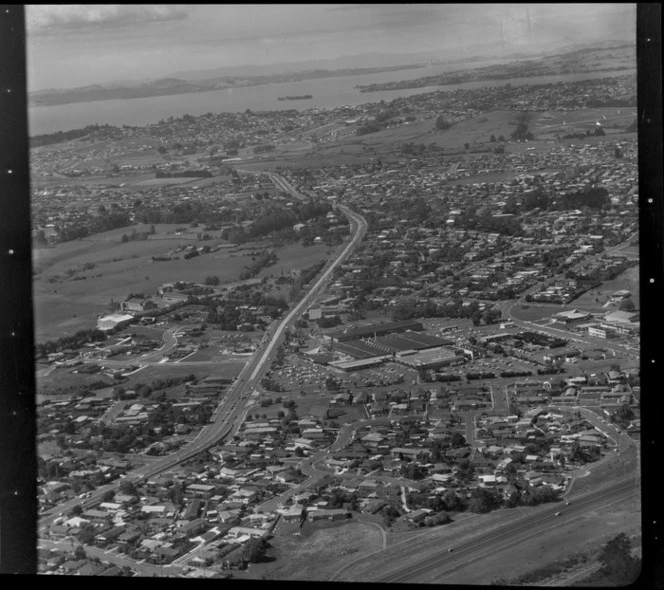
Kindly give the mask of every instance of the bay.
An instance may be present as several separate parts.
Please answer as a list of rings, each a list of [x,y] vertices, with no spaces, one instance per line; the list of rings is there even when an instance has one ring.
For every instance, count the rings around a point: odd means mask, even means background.
[[[196,116],[208,113],[256,111],[271,111],[319,109],[332,109],[346,105],[352,106],[395,99],[437,90],[450,91],[503,85],[542,84],[619,76],[635,72],[635,70],[621,70],[506,79],[499,81],[475,81],[451,85],[361,93],[355,86],[368,84],[410,79],[434,75],[460,68],[458,64],[431,65],[421,68],[366,75],[347,76],[285,83],[278,83],[194,93],[133,99],[117,99],[52,106],[30,107],[28,111],[30,136],[70,130],[94,124],[141,126],[152,124],[169,117],[180,117],[185,114]],[[310,100],[278,101],[279,97],[310,94],[314,97]],[[472,65],[486,65],[489,61]]]

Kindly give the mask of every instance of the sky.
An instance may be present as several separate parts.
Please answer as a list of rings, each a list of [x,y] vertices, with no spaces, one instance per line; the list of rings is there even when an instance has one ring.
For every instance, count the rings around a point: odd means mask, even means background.
[[[401,4],[191,5],[26,5],[28,77],[29,91],[50,88],[68,88],[115,81],[156,79],[176,72],[228,66],[267,65],[372,53],[402,54],[428,51],[461,52],[485,43],[499,43],[508,50],[523,49],[529,42],[570,44],[593,40],[634,38],[634,13],[632,4],[494,4],[405,4]]]

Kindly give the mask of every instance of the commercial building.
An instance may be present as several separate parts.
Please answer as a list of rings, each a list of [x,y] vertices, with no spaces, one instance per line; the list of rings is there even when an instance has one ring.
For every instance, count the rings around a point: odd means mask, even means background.
[[[409,320],[403,320],[405,321],[391,322],[352,328],[347,328],[346,330],[333,332],[326,335],[325,338],[337,342],[343,342],[349,340],[382,336],[387,334],[404,332],[408,330],[419,331],[423,331],[424,328],[421,322]]]
[[[103,331],[108,331],[121,328],[126,326],[133,322],[135,319],[132,315],[124,314],[113,314],[98,318],[97,323],[97,328]]]

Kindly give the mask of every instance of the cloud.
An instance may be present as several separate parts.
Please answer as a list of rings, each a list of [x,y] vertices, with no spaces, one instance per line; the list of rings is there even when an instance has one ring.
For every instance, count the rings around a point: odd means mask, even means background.
[[[26,23],[29,34],[47,34],[63,30],[84,30],[90,28],[113,28],[153,22],[179,20],[188,18],[189,14],[188,8],[184,5],[27,5],[26,10]]]

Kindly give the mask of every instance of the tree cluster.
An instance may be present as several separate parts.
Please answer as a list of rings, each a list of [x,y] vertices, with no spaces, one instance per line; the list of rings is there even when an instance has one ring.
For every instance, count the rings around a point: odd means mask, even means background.
[[[516,141],[530,140],[534,139],[534,135],[528,129],[527,117],[527,113],[520,113],[518,117],[516,129],[511,133],[511,138]]]
[[[64,336],[54,341],[48,341],[43,343],[39,343],[35,345],[36,358],[41,358],[45,357],[50,353],[59,352],[66,349],[76,349],[88,343],[105,341],[107,337],[106,333],[98,329],[90,329],[88,330],[80,330],[70,336]]]

